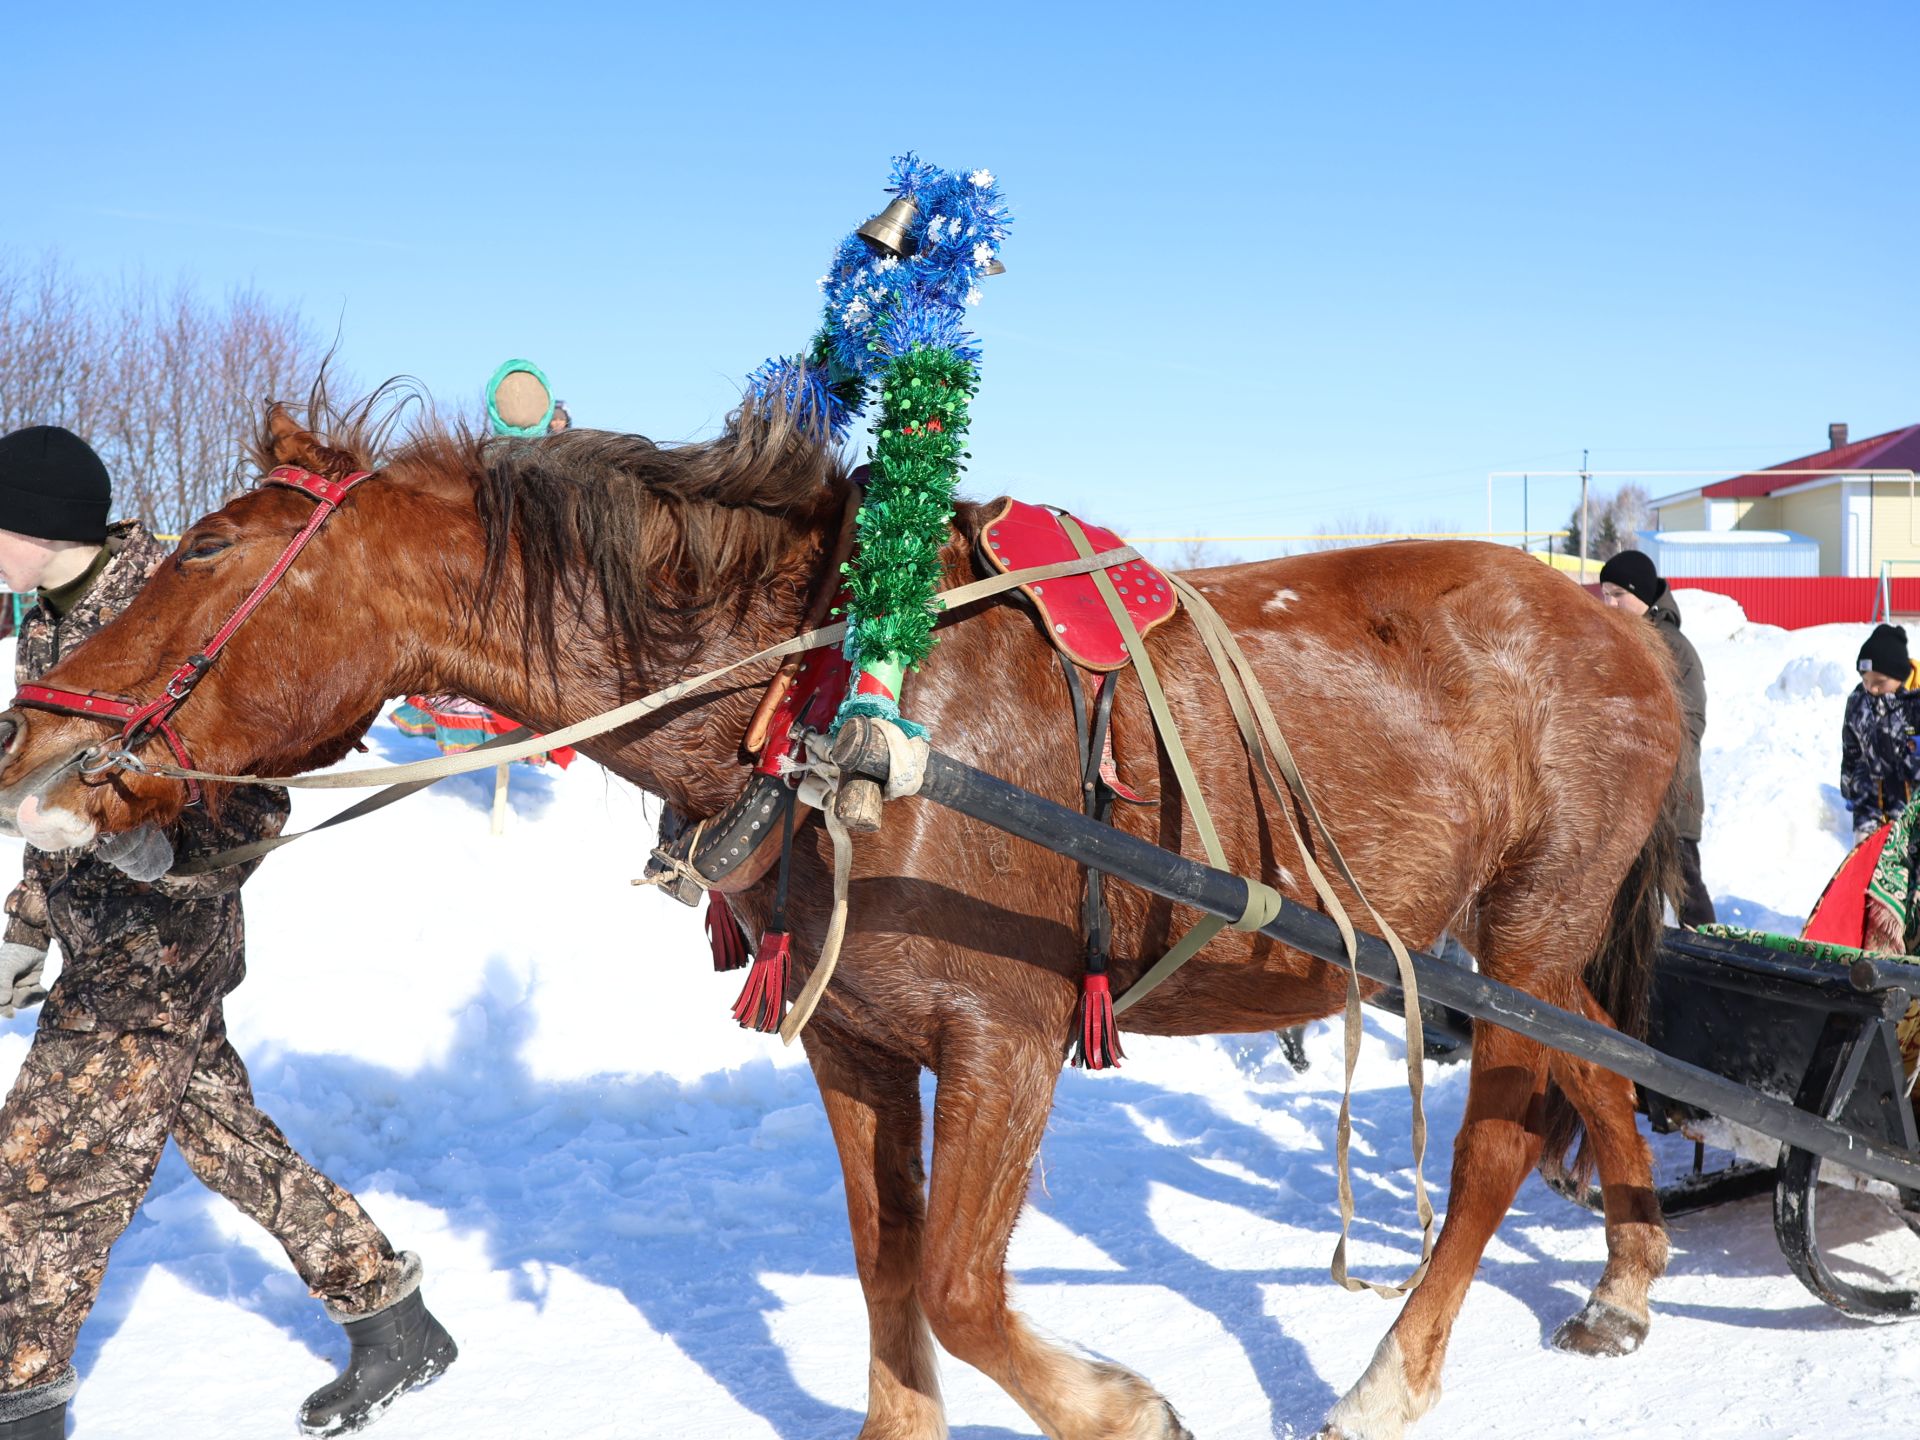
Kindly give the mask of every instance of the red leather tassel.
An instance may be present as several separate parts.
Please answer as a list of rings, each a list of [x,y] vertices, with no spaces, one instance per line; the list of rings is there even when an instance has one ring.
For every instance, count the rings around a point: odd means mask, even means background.
[[[1072,1064],[1090,1070],[1100,1070],[1114,1067],[1125,1057],[1120,1045],[1108,976],[1102,972],[1083,975],[1079,1023]]]
[[[704,926],[712,953],[715,972],[728,971],[744,967],[750,961],[746,937],[725,899],[716,891],[709,891]]]
[[[731,1013],[742,1027],[769,1033],[777,1033],[785,1011],[791,937],[786,932],[769,931],[762,938],[746,983]]]

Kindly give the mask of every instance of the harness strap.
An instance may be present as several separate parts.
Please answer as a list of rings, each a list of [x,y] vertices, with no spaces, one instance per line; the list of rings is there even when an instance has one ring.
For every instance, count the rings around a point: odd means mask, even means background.
[[[790,1011],[779,1026],[779,1033],[784,1043],[791,1046],[811,1018],[823,997],[836,968],[848,921],[852,849],[851,834],[829,804],[821,810],[822,820],[829,835],[833,852],[832,905],[828,926],[813,970]]]
[[[1424,1180],[1426,1136],[1422,1034],[1419,1027],[1417,983],[1406,947],[1369,901],[1312,800],[1259,683],[1231,631],[1201,593],[1175,575],[1168,578],[1187,601],[1248,749],[1286,821],[1316,894],[1341,933],[1349,967],[1345,1012],[1345,1076],[1337,1132],[1336,1161],[1342,1228],[1331,1265],[1332,1278],[1349,1290],[1370,1289],[1383,1296],[1402,1295],[1418,1285],[1428,1270],[1433,1249],[1435,1216]],[[1351,1093],[1363,1031],[1357,969],[1357,938],[1351,919],[1302,836],[1269,763],[1269,753],[1339,873],[1362,904],[1395,955],[1404,994],[1417,1213],[1421,1222],[1422,1254],[1412,1274],[1395,1286],[1384,1286],[1349,1276],[1346,1252],[1354,1208],[1350,1175]],[[1232,874],[1148,653],[1126,607],[1103,569],[1092,578],[1132,653],[1153,718],[1213,868]],[[1226,925],[1218,916],[1204,916],[1113,1005],[1117,1015],[1132,1006],[1191,959]],[[1283,899],[1264,883],[1242,876],[1248,887],[1248,905],[1234,928],[1257,931],[1277,914]],[[1061,512],[1059,520],[1083,558],[1092,552],[1083,529],[1073,517]]]
[[[857,533],[856,519],[864,494],[864,466],[852,476],[838,532],[828,555],[828,562],[804,617],[805,629],[819,627],[827,618],[836,597],[845,585],[844,568],[851,556]],[[771,721],[781,701],[793,685],[801,661],[799,656],[790,656],[783,663],[764,693],[749,723],[742,748],[749,753],[759,755],[766,749]]]
[[[1196,922],[1166,954],[1138,978],[1114,1003],[1115,1014],[1122,1013],[1167,979],[1209,943],[1229,922],[1217,916],[1206,915]],[[1285,898],[1264,883],[1242,876],[1248,892],[1246,907],[1239,918],[1231,923],[1233,929],[1243,932],[1257,932],[1279,915]]]
[[[30,682],[20,687],[13,703],[51,712],[91,718],[98,717],[124,721],[123,736],[135,727],[144,708],[136,702],[90,692],[69,691]],[[190,756],[186,746],[163,716],[146,721],[152,732],[160,735],[181,764],[190,764]],[[107,756],[109,766],[123,764],[140,770],[149,769],[123,746]],[[188,780],[188,804],[198,804],[202,798],[198,781]]]
[[[1176,575],[1168,577],[1184,598],[1219,675],[1247,747],[1285,819],[1317,894],[1341,932],[1348,959],[1343,1096],[1337,1124],[1336,1165],[1342,1227],[1331,1268],[1333,1279],[1349,1290],[1369,1289],[1385,1297],[1405,1293],[1421,1283],[1431,1262],[1435,1216],[1423,1175],[1427,1135],[1424,1102],[1423,1038],[1418,1015],[1418,987],[1410,956],[1394,929],[1370,903],[1314,803],[1264,693],[1230,629],[1198,589]],[[1352,923],[1306,844],[1269,765],[1269,758],[1279,766],[1289,791],[1324,842],[1334,867],[1362,904],[1395,957],[1403,992],[1408,1081],[1412,1106],[1411,1140],[1417,1207],[1422,1236],[1422,1258],[1407,1279],[1390,1287],[1350,1277],[1345,1253],[1354,1210],[1350,1173],[1351,1093],[1362,1034],[1356,942]]]
[[[1122,635],[1133,658],[1151,714],[1212,868],[1232,873],[1199,784],[1144,643],[1125,604],[1103,568],[1092,572],[1093,581]],[[1166,955],[1114,1002],[1115,1015],[1122,1013],[1198,953],[1226,924],[1216,916],[1201,916]],[[1081,524],[1069,514],[1057,511],[1062,526],[1083,558],[1090,553],[1090,545]],[[1249,878],[1249,914],[1242,917],[1244,923],[1255,909],[1255,892],[1267,888]],[[1273,911],[1258,923],[1262,925],[1279,912],[1277,895]],[[1259,929],[1237,921],[1236,928]]]
[[[1134,660],[1152,716],[1159,730],[1178,783],[1212,867],[1223,871],[1229,868],[1210,813],[1147,651],[1131,616],[1103,566],[1089,571],[1095,586],[1112,615]],[[1083,528],[1075,518],[1064,512],[1055,512],[1083,562],[1095,558]]]
[[[741,668],[805,651],[843,638],[848,626],[842,621],[805,632],[703,673],[676,682],[597,716],[481,754],[477,750],[414,762],[349,771],[290,776],[220,773],[155,763],[148,767],[152,773],[175,779],[313,789],[346,789],[425,782],[485,769],[558,747],[578,744],[630,724]],[[936,596],[946,610],[936,623],[945,623],[962,607],[1027,583],[1098,570],[1139,556],[1131,546],[1122,546],[1085,559],[1076,559],[992,576],[947,589]]]
[[[179,665],[152,700],[143,702],[37,684],[20,687],[14,703],[57,713],[122,720],[117,746],[102,750],[94,771],[123,766],[187,780],[190,804],[200,801],[199,780],[208,777],[175,767],[142,765],[131,752],[155,734],[161,735],[183,768],[192,765],[187,748],[167,722],[209,670],[230,639],[285,574],[314,535],[353,488],[372,473],[358,470],[336,480],[293,466],[278,466],[267,474],[263,484],[298,490],[316,500],[315,510],[267,572],[202,648]]]
[[[247,863],[303,838],[376,812],[412,795],[433,782],[414,782],[389,787],[354,803],[326,820],[305,830],[266,838],[177,864],[167,873],[176,877],[209,873]],[[533,732],[523,726],[493,738],[476,747],[473,753],[487,751],[522,739]]]

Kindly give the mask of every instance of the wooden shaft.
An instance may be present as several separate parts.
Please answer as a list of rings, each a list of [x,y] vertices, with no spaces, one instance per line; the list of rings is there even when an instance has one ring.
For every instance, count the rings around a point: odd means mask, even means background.
[[[1411,956],[1424,997],[1609,1069],[1653,1090],[1894,1185],[1920,1188],[1920,1160],[1898,1149],[1872,1143],[1825,1118],[1658,1051],[1611,1028],[1559,1009],[1515,988],[1416,951]],[[1236,921],[1246,910],[1249,888],[1244,880],[1190,860],[1084,816],[935,751],[930,754],[919,797],[962,813],[1191,908]],[[1261,933],[1334,965],[1346,964],[1341,936],[1330,917],[1290,903]],[[1384,941],[1362,934],[1357,965],[1361,973],[1383,983],[1397,983],[1397,963]]]

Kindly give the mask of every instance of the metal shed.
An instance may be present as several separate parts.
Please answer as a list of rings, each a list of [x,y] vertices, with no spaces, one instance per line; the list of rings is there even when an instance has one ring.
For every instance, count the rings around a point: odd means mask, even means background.
[[[1707,577],[1785,578],[1819,576],[1820,548],[1818,540],[1798,532],[1725,530],[1717,531],[1637,531],[1638,546],[1651,557],[1660,575],[1666,578]]]

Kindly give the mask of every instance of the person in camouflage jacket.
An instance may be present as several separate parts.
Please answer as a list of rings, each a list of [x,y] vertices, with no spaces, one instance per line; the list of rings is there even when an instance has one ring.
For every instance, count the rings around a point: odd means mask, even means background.
[[[382,1334],[401,1324],[432,1356],[425,1382],[453,1359],[453,1346],[418,1298],[419,1261],[398,1253],[352,1196],[301,1158],[254,1101],[246,1068],[226,1036],[222,1001],[245,976],[241,885],[259,862],[187,877],[163,873],[179,860],[205,856],[280,832],[290,808],[284,790],[234,786],[189,809],[167,831],[103,837],[84,850],[50,853],[27,847],[23,879],[7,900],[5,943],[0,949],[0,1015],[45,996],[34,1041],[0,1113],[0,1439],[62,1435],[78,1331],[98,1293],[111,1247],[130,1223],[170,1136],[198,1178],[268,1230],[333,1318],[347,1326],[356,1362],[363,1361],[360,1328]],[[41,589],[17,636],[16,684],[34,681],[125,608],[168,551],[137,522],[110,526],[90,558],[61,547],[74,578]],[[44,447],[57,446],[83,472],[93,452],[63,431],[21,460],[18,441],[27,431],[0,439],[0,558],[17,586],[37,553],[12,526],[36,523],[8,509],[20,470],[44,476]],[[399,1390],[367,1394],[368,1366],[350,1364],[348,1374],[309,1399],[300,1419],[309,1433],[343,1433],[371,1422]],[[49,992],[40,989],[40,965],[52,939],[59,941],[64,963]],[[37,528],[75,529],[73,521],[40,521]]]
[[[1920,734],[1920,695],[1903,628],[1885,624],[1877,626],[1861,649],[1856,663],[1862,682],[1849,694],[1844,714],[1840,792],[1851,811],[1855,840],[1863,838],[1900,813],[1920,788],[1920,752],[1916,752],[1916,734]]]

